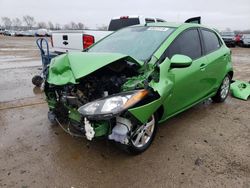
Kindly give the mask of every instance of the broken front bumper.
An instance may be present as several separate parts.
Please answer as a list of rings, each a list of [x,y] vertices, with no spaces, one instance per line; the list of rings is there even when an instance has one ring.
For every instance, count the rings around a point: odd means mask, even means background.
[[[247,100],[250,95],[250,83],[248,82],[237,80],[235,80],[231,85],[231,92],[234,97],[237,98],[244,100]]]

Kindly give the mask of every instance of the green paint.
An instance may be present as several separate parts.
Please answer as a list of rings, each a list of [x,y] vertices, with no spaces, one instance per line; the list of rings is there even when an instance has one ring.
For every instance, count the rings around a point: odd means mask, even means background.
[[[192,63],[192,59],[190,57],[183,55],[175,54],[177,55],[174,55],[171,59],[171,68],[184,68],[190,66]]]
[[[100,121],[93,124],[93,125],[95,133],[95,137],[98,137],[108,135],[110,127],[109,123],[106,121]]]
[[[239,80],[234,80],[236,81],[231,84],[231,92],[234,97],[244,100],[247,100],[250,95],[250,83],[248,82],[241,81]]]
[[[155,73],[154,68],[151,64],[146,64],[139,70],[140,74],[137,76],[136,76],[129,78],[127,82],[122,86],[122,91],[129,91],[137,89],[140,89],[145,87],[145,81],[147,81],[148,80],[150,76],[155,77]]]
[[[115,53],[98,53],[76,52],[72,52],[70,53],[65,54],[55,57],[57,58],[52,59],[49,70],[49,74],[47,82],[51,84],[58,85],[64,85],[69,83],[76,84],[78,79],[83,77],[109,64],[122,59],[125,59],[129,61],[137,63],[142,66],[142,62],[136,60],[126,55]]]
[[[162,99],[157,99],[159,100],[156,100],[148,104],[135,108],[129,109],[128,111],[135,117],[140,121],[143,123],[146,123],[151,115],[160,107],[162,101],[160,100]]]
[[[146,105],[139,107],[130,109],[129,112],[139,120],[143,123],[145,123],[156,110],[160,107],[167,96],[169,96],[173,87],[173,83],[172,82],[169,78],[171,78],[171,76],[167,77],[166,74],[168,71],[170,64],[170,63],[169,59],[165,59],[165,61],[161,64],[159,66],[160,72],[159,81],[157,82],[153,80],[149,83],[149,86],[153,88],[160,96],[160,98]]]
[[[76,110],[78,109],[67,107],[69,110],[69,118],[75,121],[80,122],[81,120],[81,116],[79,112]]]

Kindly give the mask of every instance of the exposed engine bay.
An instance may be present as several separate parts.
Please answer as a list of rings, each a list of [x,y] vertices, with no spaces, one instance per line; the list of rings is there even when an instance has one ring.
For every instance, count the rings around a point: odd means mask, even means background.
[[[128,78],[134,76],[138,74],[136,68],[137,68],[135,64],[128,62],[124,62],[120,61],[122,62],[116,62],[109,65],[100,69],[89,75],[79,80],[79,84],[77,86],[77,90],[75,90],[75,94],[82,103],[84,104],[91,101],[95,100],[99,98],[108,96],[116,93],[121,92],[121,86],[126,82]]]
[[[122,85],[131,77],[138,75],[138,67],[136,64],[122,60],[123,61],[115,62],[96,71],[91,74],[79,79],[79,83],[75,85],[74,84],[70,84],[62,86],[54,86],[50,85],[46,89],[49,91],[55,92],[57,100],[61,100],[65,102],[67,99],[69,103],[75,107],[78,107],[94,100],[114,94],[122,91]]]

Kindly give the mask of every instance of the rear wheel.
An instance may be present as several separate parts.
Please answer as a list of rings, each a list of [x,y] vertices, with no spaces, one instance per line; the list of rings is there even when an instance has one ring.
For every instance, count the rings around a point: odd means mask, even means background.
[[[133,154],[139,154],[143,152],[148,149],[151,144],[152,143],[156,133],[157,129],[157,119],[155,115],[152,115],[148,121],[148,122],[142,125],[136,130],[135,130],[130,139],[130,142],[127,149],[128,149],[129,152]]]
[[[215,102],[224,102],[226,99],[229,93],[230,88],[231,78],[228,74],[223,80],[221,85],[218,90],[215,96],[211,99]]]

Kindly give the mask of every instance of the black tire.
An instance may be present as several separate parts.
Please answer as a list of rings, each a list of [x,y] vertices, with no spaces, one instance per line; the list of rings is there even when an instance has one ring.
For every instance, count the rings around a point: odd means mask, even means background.
[[[136,143],[132,140],[135,138],[131,138],[129,142],[129,144],[126,149],[128,152],[134,155],[140,154],[147,150],[149,148],[153,141],[155,137],[157,131],[158,125],[157,127],[158,121],[157,115],[153,114],[150,118],[148,122],[149,123],[151,122],[149,121],[154,121],[154,125],[152,131],[152,133],[147,142],[143,145],[139,147],[134,144]],[[146,132],[147,131],[144,131],[144,135]],[[145,134],[144,139],[146,136]]]
[[[41,76],[37,75],[36,75],[32,78],[32,82],[35,86],[40,87],[41,86],[43,82],[43,78]]]
[[[217,103],[220,103],[225,101],[229,94],[230,89],[231,77],[228,75],[226,75],[223,80],[215,96],[213,97],[212,98],[213,101]]]

